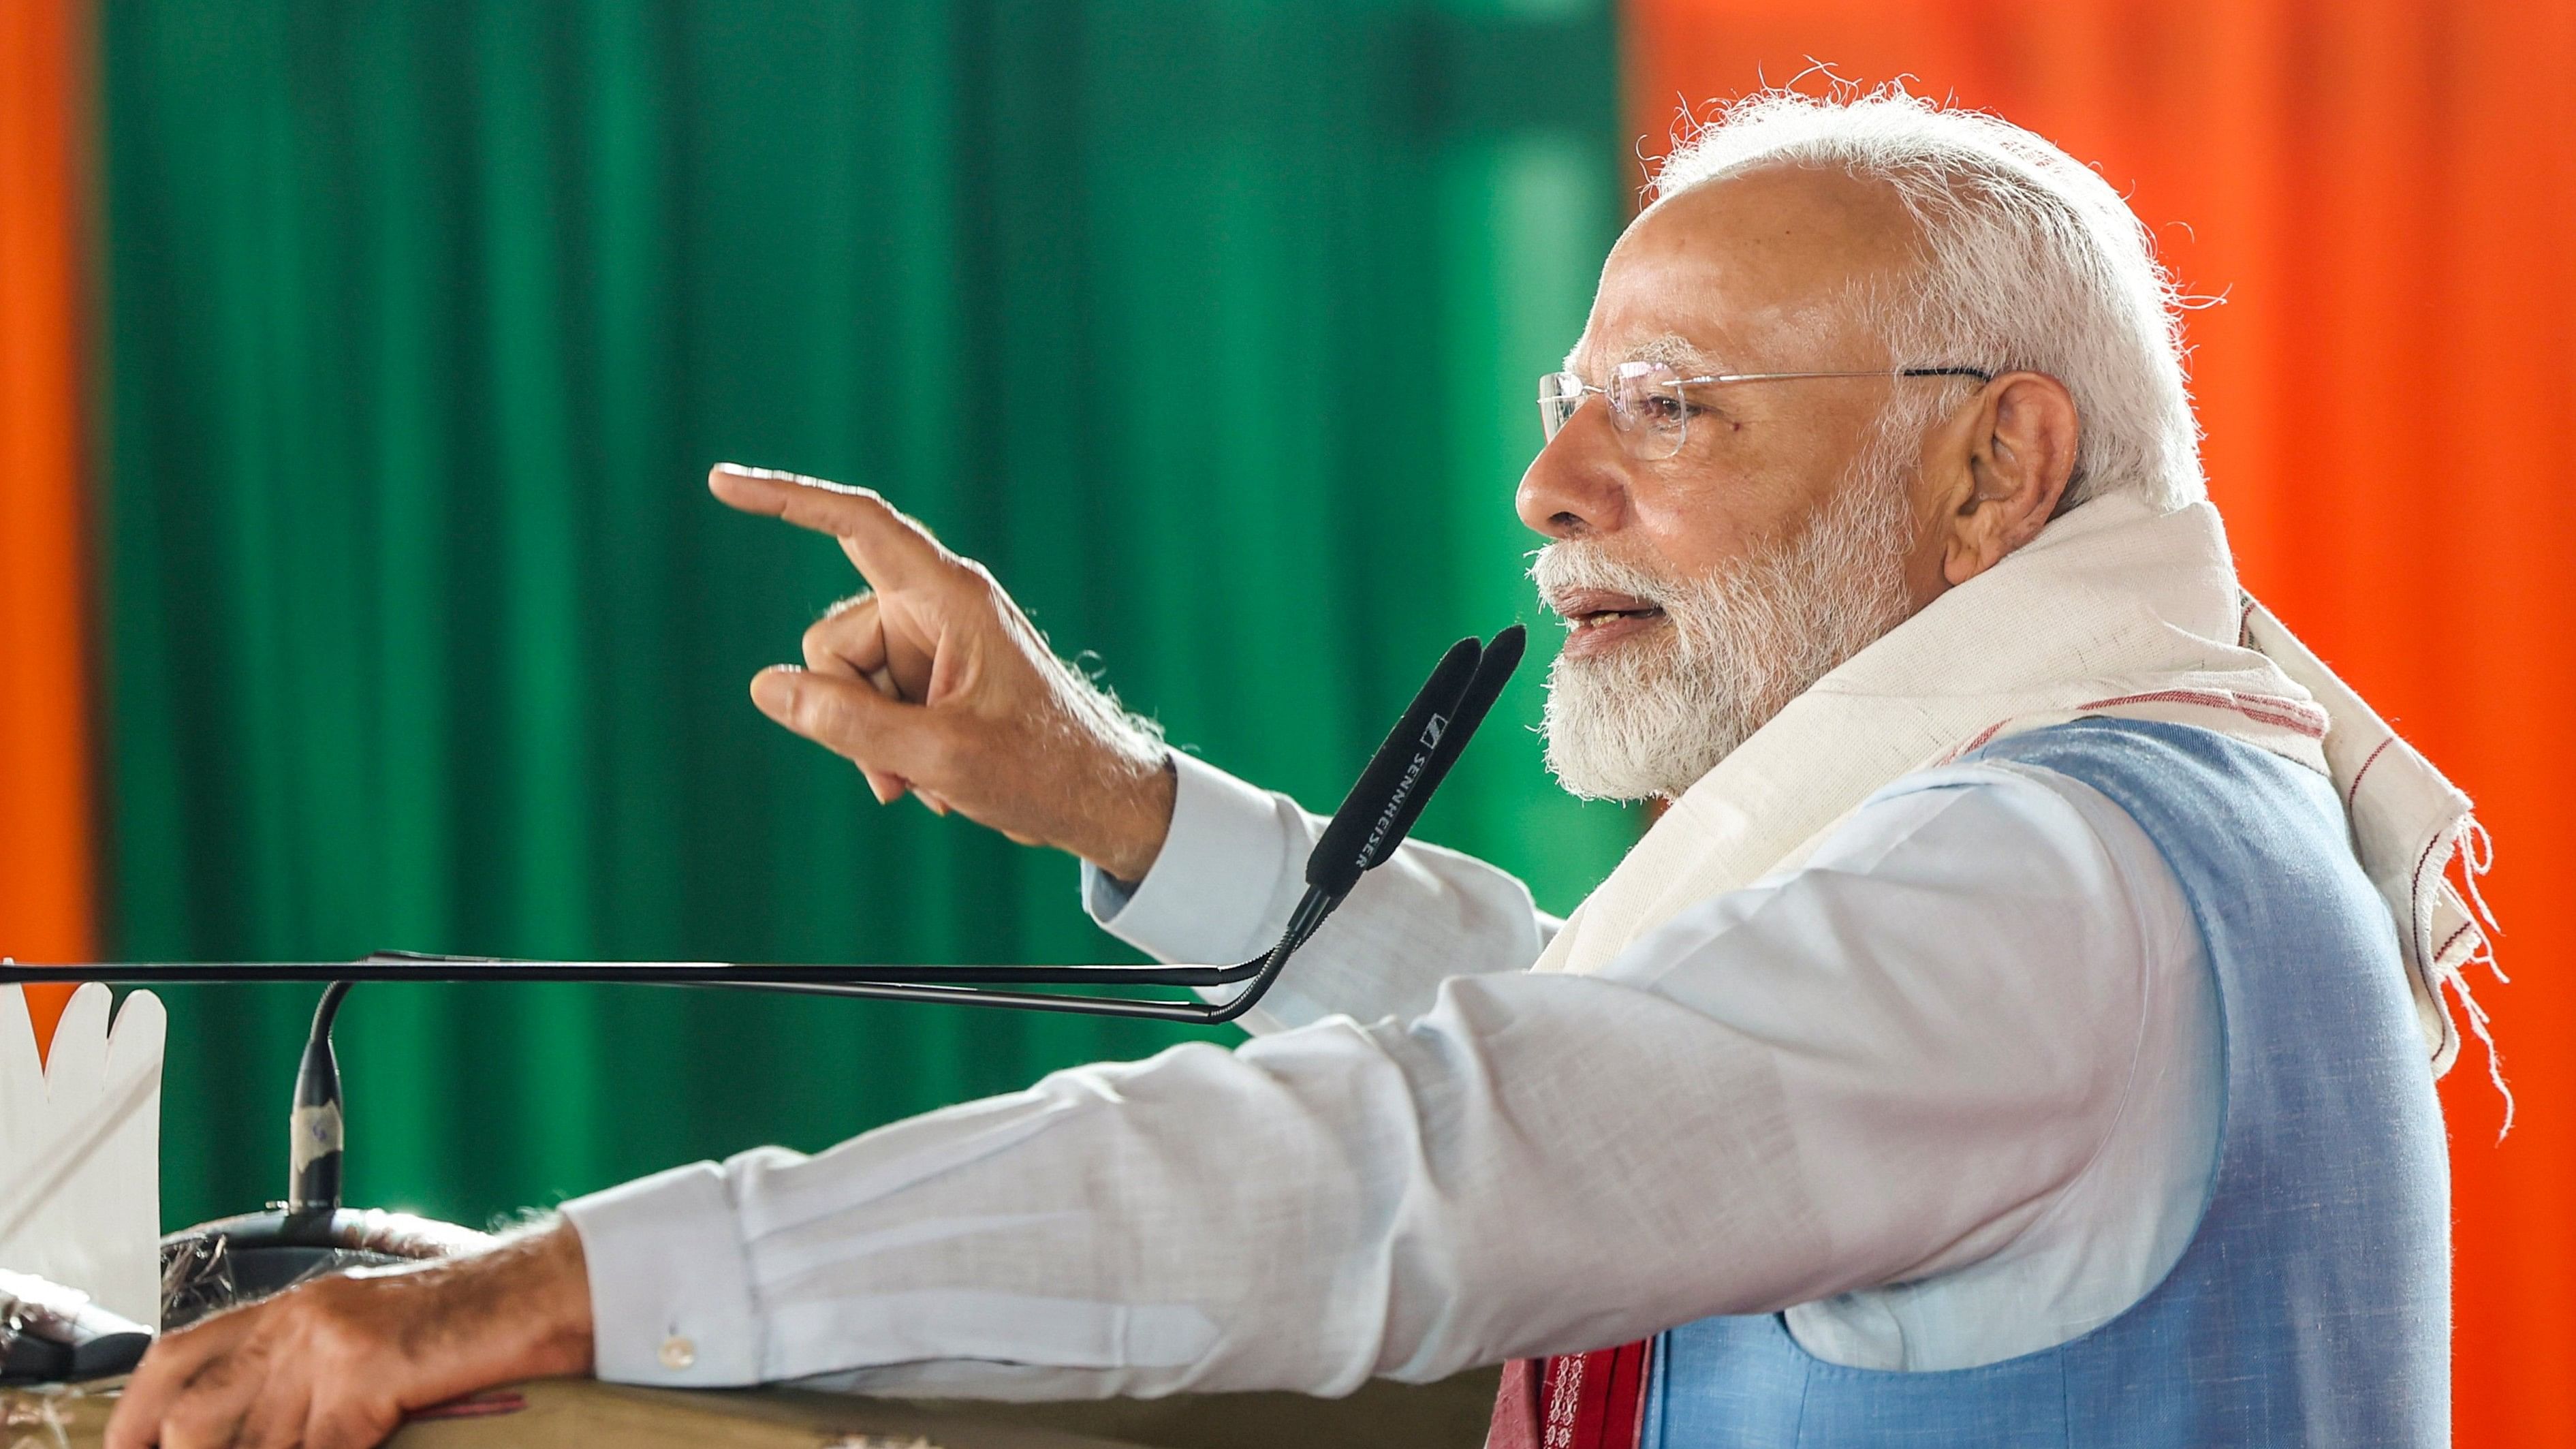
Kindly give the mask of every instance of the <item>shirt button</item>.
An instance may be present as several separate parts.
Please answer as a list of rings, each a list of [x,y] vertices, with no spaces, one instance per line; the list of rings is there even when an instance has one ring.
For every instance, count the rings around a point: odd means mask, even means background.
[[[675,1335],[664,1340],[660,1346],[658,1356],[661,1363],[665,1368],[676,1371],[689,1369],[695,1362],[695,1345],[689,1337]]]

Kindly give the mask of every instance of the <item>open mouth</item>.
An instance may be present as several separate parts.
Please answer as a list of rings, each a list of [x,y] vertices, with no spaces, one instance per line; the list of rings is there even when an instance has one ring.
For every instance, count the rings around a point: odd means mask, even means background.
[[[1663,622],[1666,614],[1658,603],[1634,596],[1590,589],[1570,591],[1549,601],[1565,620],[1570,631],[1565,653],[1579,656],[1596,652]]]

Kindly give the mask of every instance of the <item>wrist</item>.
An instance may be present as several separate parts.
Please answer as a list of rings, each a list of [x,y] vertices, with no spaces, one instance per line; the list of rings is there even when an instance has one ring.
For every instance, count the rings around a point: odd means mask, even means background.
[[[443,1309],[416,1319],[420,1331],[448,1342],[437,1345],[483,1361],[483,1374],[493,1381],[521,1378],[588,1375],[594,1368],[593,1328],[588,1281],[580,1240],[569,1222],[559,1220],[549,1226],[504,1240],[493,1248],[421,1268],[402,1270],[441,1280],[434,1298]]]
[[[595,1337],[585,1256],[578,1233],[568,1220],[560,1220],[522,1240],[528,1250],[531,1340],[525,1350],[540,1373],[565,1376],[589,1375],[595,1367]]]
[[[1119,777],[1104,801],[1103,822],[1107,827],[1093,849],[1077,852],[1115,880],[1134,886],[1150,872],[1168,836],[1177,798],[1177,773],[1167,748],[1158,741],[1144,741],[1117,773]]]

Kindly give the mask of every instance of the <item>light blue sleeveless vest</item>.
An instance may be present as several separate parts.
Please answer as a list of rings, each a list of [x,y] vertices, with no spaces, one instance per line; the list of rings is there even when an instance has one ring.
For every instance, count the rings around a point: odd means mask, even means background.
[[[2177,875],[2219,985],[2226,1095],[2217,1168],[2196,1233],[2167,1277],[2122,1315],[2069,1343],[1975,1369],[1911,1373],[1839,1367],[1804,1352],[1775,1315],[1707,1318],[1660,1336],[1646,1410],[1644,1449],[1859,1449],[1979,1446],[1983,1449],[2215,1449],[2219,1446],[2435,1446],[2449,1444],[2448,1178],[2442,1122],[2387,911],[2353,860],[2345,817],[2328,781],[2212,731],[2160,723],[2089,719],[2005,739],[1975,755],[2051,769],[2095,787],[2137,821]]]

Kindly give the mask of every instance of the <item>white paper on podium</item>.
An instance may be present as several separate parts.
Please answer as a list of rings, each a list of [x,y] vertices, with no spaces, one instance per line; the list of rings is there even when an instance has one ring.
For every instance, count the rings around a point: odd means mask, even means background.
[[[158,1135],[166,1014],[158,998],[144,990],[129,993],[110,1028],[111,990],[90,982],[73,995],[45,1057],[40,1060],[22,988],[0,985],[0,1268],[29,1273],[87,1293],[110,1311],[157,1329],[160,1319]]]

